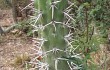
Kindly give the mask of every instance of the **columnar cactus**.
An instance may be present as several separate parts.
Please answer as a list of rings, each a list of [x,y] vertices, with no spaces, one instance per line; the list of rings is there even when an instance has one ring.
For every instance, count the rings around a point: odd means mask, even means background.
[[[35,15],[32,19],[34,23],[34,24],[31,25],[34,26],[34,31],[38,31],[37,46],[37,51],[36,49],[37,53],[38,57],[37,57],[34,59],[33,60],[33,64],[35,59],[37,59],[37,63],[34,63],[39,65],[37,65],[37,69],[39,66],[39,70],[45,69],[46,70],[74,70],[71,67],[72,62],[70,65],[68,61],[67,61],[68,59],[63,58],[66,57],[68,53],[67,52],[67,47],[72,46],[70,42],[72,38],[72,34],[71,33],[70,28],[74,28],[71,26],[71,22],[75,22],[75,21],[72,17],[73,15],[71,13],[72,9],[71,8],[74,4],[69,2],[68,4],[68,0],[35,0],[35,9],[34,9],[36,17]],[[70,4],[72,5],[69,5]]]

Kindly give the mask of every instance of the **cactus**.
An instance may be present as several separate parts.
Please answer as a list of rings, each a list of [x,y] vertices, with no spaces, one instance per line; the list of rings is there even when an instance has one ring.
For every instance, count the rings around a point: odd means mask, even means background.
[[[36,42],[34,43],[37,44],[35,43],[39,44],[35,47],[37,47],[37,53],[35,53],[39,56],[37,57],[32,60],[34,64],[34,61],[36,59],[37,59],[37,63],[35,63],[35,64],[39,65],[36,67],[40,69],[38,70],[42,70],[43,67],[46,70],[70,70],[71,68],[70,63],[69,65],[68,59],[64,58],[65,57],[66,57],[68,53],[67,52],[66,48],[72,44],[68,43],[71,41],[72,37],[71,37],[72,35],[70,31],[70,28],[74,28],[71,26],[70,27],[71,23],[71,22],[75,22],[75,21],[72,17],[71,15],[70,17],[71,9],[71,8],[73,4],[71,2],[71,5],[68,4],[68,0],[35,0],[34,4],[35,7],[34,12],[35,10],[35,15],[32,19],[32,22],[35,22],[31,25],[34,27],[34,31],[38,31],[38,37]],[[42,61],[43,63],[40,62]]]

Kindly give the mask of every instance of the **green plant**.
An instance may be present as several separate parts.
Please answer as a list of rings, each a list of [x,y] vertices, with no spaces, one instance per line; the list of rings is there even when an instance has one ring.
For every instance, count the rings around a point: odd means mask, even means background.
[[[74,29],[73,24],[74,22],[75,24],[75,19],[73,17],[71,10],[73,5],[72,3],[70,4],[69,5],[68,0],[44,0],[35,0],[35,10],[34,8],[35,13],[35,17],[32,18],[32,22],[33,22],[32,26],[34,27],[34,31],[38,31],[38,36],[37,41],[38,45],[36,46],[37,48],[36,52],[37,51],[39,51],[35,54],[38,54],[38,57],[36,57],[33,59],[33,63],[35,62],[34,60],[37,59],[38,63],[35,63],[39,65],[38,68],[40,69],[44,68],[46,70],[65,70],[80,69],[80,62],[79,65],[78,65],[71,61],[74,60],[81,60],[80,55],[74,54],[71,56],[67,50],[67,48],[71,46],[70,42],[71,42],[73,33],[72,35],[71,30],[72,29]],[[72,60],[68,59],[71,58],[72,58]],[[40,62],[42,61],[43,63]],[[72,67],[73,66],[75,67]]]
[[[99,31],[100,29],[100,34],[101,34],[103,38],[107,38],[108,30],[110,27],[109,22],[110,24],[110,18],[109,20],[110,16],[110,11],[109,13],[110,9],[109,11],[110,5],[110,4],[109,0],[95,0],[97,1],[93,1],[93,5],[91,11],[90,9],[90,14],[92,18],[95,22],[95,23],[97,27]]]
[[[33,35],[33,27],[29,24],[29,20],[23,20],[25,21],[18,22],[17,26],[14,28],[18,29],[23,32],[28,36],[32,37]],[[37,35],[37,31],[36,34],[34,35]]]
[[[76,16],[77,24],[76,22],[77,28],[75,31],[74,35],[74,39],[72,43],[73,47],[76,47],[76,51],[74,52],[78,52],[83,54],[84,56],[83,61],[85,62],[82,62],[83,66],[82,69],[85,70],[98,70],[96,65],[95,69],[94,67],[93,68],[89,66],[87,61],[92,59],[91,58],[90,56],[92,55],[90,55],[91,53],[96,51],[99,50],[99,46],[101,43],[105,43],[107,41],[103,38],[107,36],[107,28],[109,28],[109,25],[107,25],[109,20],[108,21],[104,23],[105,17],[102,16],[107,16],[109,15],[106,15],[102,14],[106,11],[102,10],[104,11],[101,10],[105,8],[101,8],[104,6],[102,5],[96,5],[99,2],[101,3],[102,4],[106,4],[106,2],[107,0],[105,2],[100,0],[96,0],[98,1],[97,3],[96,1],[92,2],[93,1],[89,2],[84,2],[83,0],[81,4],[80,2],[80,4],[76,13],[77,13]],[[74,48],[72,49],[71,47],[70,51],[74,50]],[[95,66],[93,65],[95,64],[91,65],[93,64],[91,62],[91,64],[89,65]],[[103,29],[98,29],[98,28],[102,28]],[[98,30],[102,30],[103,31],[98,31]],[[105,19],[110,18],[108,17]],[[96,2],[96,4],[94,3],[95,2]],[[106,13],[108,13],[107,11]],[[103,35],[104,33],[104,37]],[[80,25],[77,25],[78,24]],[[100,26],[97,26],[98,25]]]

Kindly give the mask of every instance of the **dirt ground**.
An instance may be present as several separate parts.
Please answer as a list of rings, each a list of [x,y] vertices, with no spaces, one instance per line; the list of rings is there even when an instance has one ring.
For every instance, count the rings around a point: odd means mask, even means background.
[[[0,45],[0,70],[16,70],[16,68],[13,68],[15,67],[10,64],[14,62],[13,61],[16,57],[16,56],[26,53],[31,54],[33,52],[31,48],[33,47],[32,44],[32,43],[31,39],[27,39],[25,36],[21,37],[17,37],[13,35],[6,35],[8,36],[3,36],[1,41],[0,42],[1,42]],[[21,68],[20,70],[22,70]]]
[[[2,36],[0,36],[0,70],[25,70],[23,68],[19,67],[17,68],[12,65],[11,64],[16,57],[16,56],[26,53],[30,54],[34,52],[33,51],[31,48],[33,48],[32,42],[32,38],[26,37],[26,35],[24,34],[21,36],[20,36],[16,34],[16,35],[10,33]],[[14,22],[13,21],[12,14],[11,10],[0,10],[0,26],[4,27],[5,26],[9,26],[13,24]]]
[[[12,14],[12,10],[11,9],[7,10],[1,10],[0,8],[0,26],[8,26],[12,24],[13,23],[14,23]]]

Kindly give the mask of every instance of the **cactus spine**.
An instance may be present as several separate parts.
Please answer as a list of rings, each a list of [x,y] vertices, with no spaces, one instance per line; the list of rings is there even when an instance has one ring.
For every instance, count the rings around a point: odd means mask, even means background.
[[[35,0],[35,10],[34,8],[36,16],[32,19],[34,19],[34,23],[33,25],[38,32],[38,37],[40,38],[37,38],[39,45],[36,47],[39,48],[39,56],[37,57],[38,59],[39,64],[41,62],[39,61],[45,62],[44,63],[40,65],[40,69],[45,68],[46,70],[50,69],[48,70],[70,70],[67,60],[62,57],[66,57],[67,53],[66,48],[68,47],[70,39],[71,39],[70,28],[73,28],[70,26],[70,22],[75,20],[69,15],[71,11],[71,6],[73,5],[68,6],[68,0]],[[45,63],[46,63],[48,64],[43,64]],[[40,60],[39,59],[40,56]],[[43,65],[45,66],[42,66]]]

